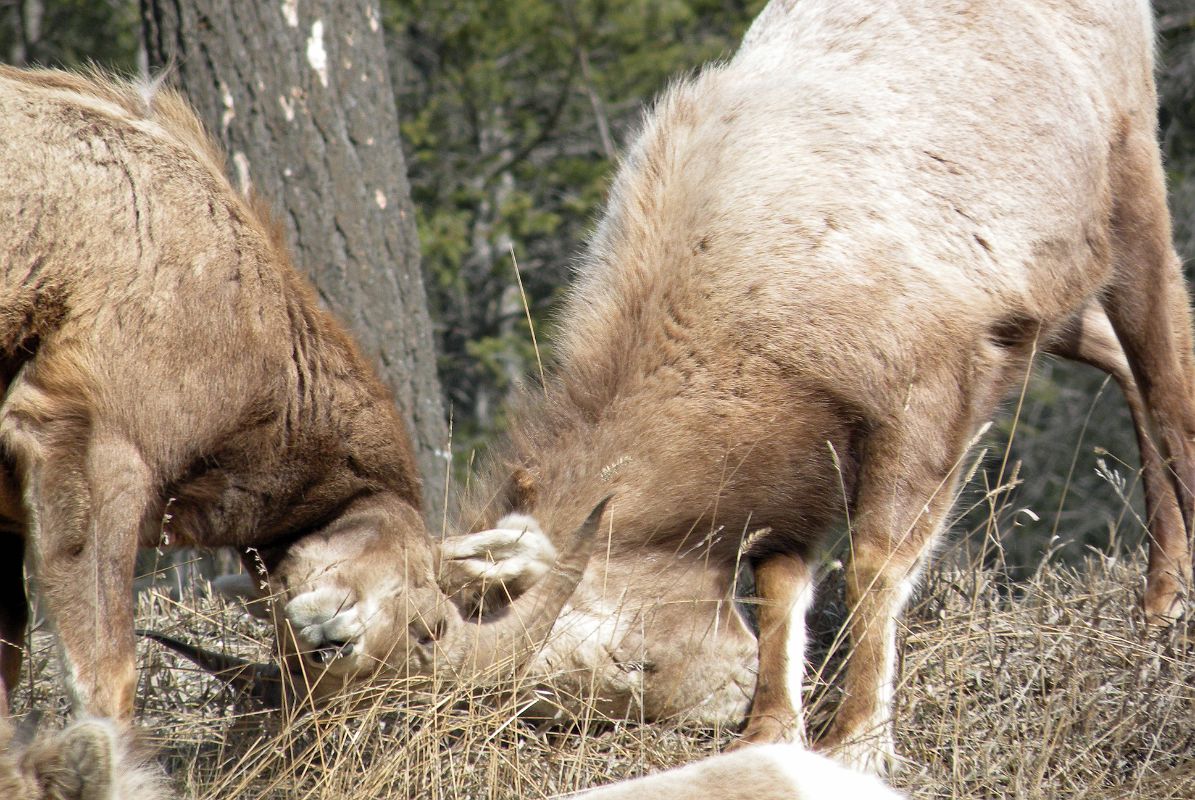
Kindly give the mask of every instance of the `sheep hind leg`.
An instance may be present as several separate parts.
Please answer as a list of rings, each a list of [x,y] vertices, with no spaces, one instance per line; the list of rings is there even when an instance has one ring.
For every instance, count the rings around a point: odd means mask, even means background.
[[[1114,281],[1101,300],[1136,380],[1162,459],[1166,463],[1184,523],[1182,530],[1165,528],[1152,531],[1150,561],[1144,604],[1148,621],[1163,625],[1181,615],[1183,589],[1191,589],[1191,534],[1195,519],[1195,354],[1192,350],[1191,316],[1179,260],[1172,243],[1164,180],[1158,149],[1151,131],[1130,131],[1114,155],[1115,198],[1112,212]]]
[[[1111,376],[1120,386],[1133,421],[1140,456],[1147,529],[1150,543],[1148,572],[1149,578],[1145,600],[1146,609],[1155,609],[1150,618],[1152,622],[1166,621],[1176,615],[1180,606],[1175,602],[1190,581],[1188,556],[1185,549],[1186,534],[1178,497],[1167,466],[1151,434],[1149,413],[1115,332],[1102,307],[1093,303],[1086,308],[1078,318],[1049,348],[1050,353],[1098,368]]]

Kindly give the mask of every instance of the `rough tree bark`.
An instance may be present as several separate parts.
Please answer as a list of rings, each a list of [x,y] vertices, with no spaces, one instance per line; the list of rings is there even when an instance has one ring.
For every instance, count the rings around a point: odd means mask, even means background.
[[[447,437],[413,215],[376,0],[277,0],[268,3],[233,0],[141,0],[144,33],[151,64],[172,64],[177,81],[229,154],[233,180],[243,186],[250,184],[273,204],[301,269],[306,270],[326,305],[351,327],[367,356],[373,358],[408,420],[422,476],[428,521],[438,530],[444,495]]]

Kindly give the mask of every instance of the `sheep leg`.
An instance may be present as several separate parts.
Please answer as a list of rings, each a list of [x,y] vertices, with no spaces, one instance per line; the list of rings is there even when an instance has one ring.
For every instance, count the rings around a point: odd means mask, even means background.
[[[24,587],[24,536],[11,532],[0,532],[0,592],[0,689],[0,717],[10,714],[9,695],[18,682],[22,663],[29,609]]]
[[[127,721],[132,717],[135,680],[135,648],[133,630],[133,572],[138,535],[149,498],[149,472],[135,448],[119,438],[101,433],[93,423],[68,429],[60,422],[52,434],[28,418],[6,429],[6,441],[15,446],[19,464],[23,467],[30,519],[32,561],[49,617],[58,632],[65,678],[75,711]]]
[[[1048,349],[1056,355],[1091,365],[1111,375],[1121,388],[1133,421],[1140,454],[1147,526],[1150,540],[1149,587],[1147,591],[1146,607],[1160,609],[1153,617],[1159,622],[1168,616],[1162,609],[1178,610],[1173,601],[1183,587],[1185,559],[1180,545],[1177,560],[1172,560],[1173,543],[1186,541],[1183,518],[1169,471],[1151,435],[1149,414],[1118,339],[1102,307],[1093,303],[1087,307],[1074,325],[1070,326]]]
[[[813,582],[810,570],[804,559],[794,554],[776,553],[758,561],[754,567],[757,595],[759,599],[758,675],[751,708],[742,736],[730,749],[737,749],[740,745],[788,741],[804,742],[801,708],[805,657],[806,627],[805,616],[813,600]]]
[[[867,437],[862,453],[857,497],[850,534],[851,551],[846,569],[847,631],[852,645],[844,677],[844,697],[829,731],[818,744],[854,767],[873,773],[887,772],[896,762],[890,710],[897,662],[896,637],[897,618],[914,589],[920,563],[941,526],[953,499],[956,469],[966,445],[948,448],[940,430],[964,430],[930,414],[928,402],[901,424],[878,428]]]
[[[1192,350],[1191,317],[1179,259],[1173,248],[1163,174],[1153,130],[1129,131],[1114,153],[1113,255],[1114,279],[1102,302],[1127,358],[1157,436],[1158,450],[1168,466],[1184,523],[1183,528],[1162,526],[1153,529],[1144,606],[1148,621],[1164,624],[1182,614],[1182,592],[1191,585],[1191,534],[1195,513],[1195,360]]]

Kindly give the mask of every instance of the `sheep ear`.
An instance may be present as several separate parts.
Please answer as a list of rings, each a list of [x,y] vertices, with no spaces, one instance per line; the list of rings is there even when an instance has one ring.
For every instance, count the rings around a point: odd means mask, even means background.
[[[536,503],[538,493],[535,480],[531,472],[524,468],[520,467],[514,470],[507,484],[506,500],[509,511],[516,512],[530,512]]]
[[[231,602],[239,602],[250,616],[267,621],[272,619],[269,607],[268,598],[252,575],[242,573],[229,575],[222,575],[215,578],[211,581],[212,591]]]

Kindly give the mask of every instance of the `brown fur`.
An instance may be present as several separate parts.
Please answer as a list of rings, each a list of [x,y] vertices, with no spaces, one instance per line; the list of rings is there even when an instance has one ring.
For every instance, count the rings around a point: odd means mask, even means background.
[[[944,520],[968,444],[1042,350],[1079,358],[1111,371],[1128,393],[1141,440],[1154,541],[1145,608],[1157,622],[1176,616],[1192,570],[1188,544],[1195,480],[1195,394],[1188,299],[1173,248],[1157,143],[1148,5],[1096,0],[1083,3],[869,4],[816,0],[795,4],[775,0],[761,13],[734,59],[678,84],[656,105],[618,174],[609,204],[560,318],[556,365],[544,392],[530,392],[516,412],[511,441],[462,513],[469,528],[494,526],[510,510],[534,517],[546,530],[569,529],[600,494],[612,493],[606,556],[595,560],[557,627],[574,616],[610,620],[599,642],[619,668],[603,676],[605,654],[575,666],[603,698],[620,697],[626,714],[653,716],[698,707],[724,716],[750,663],[742,654],[750,636],[727,607],[742,538],[750,529],[769,528],[752,552],[762,570],[772,558],[809,559],[837,520],[850,522],[852,556],[847,578],[852,654],[838,720],[823,743],[873,769],[892,754],[886,712],[895,662],[895,619]],[[804,625],[790,613],[809,580],[808,570],[779,569],[763,582],[758,690],[744,737],[750,742],[799,737],[799,676],[789,672],[784,643]],[[503,491],[520,469],[535,478],[533,490]],[[649,665],[624,692],[617,681],[641,661]]]
[[[183,99],[169,90],[146,96],[134,87],[91,76],[0,68],[0,215],[5,221],[0,278],[0,513],[0,528],[20,535],[63,648],[66,680],[76,706],[96,715],[126,718],[132,713],[133,669],[132,585],[137,546],[232,546],[242,551],[251,575],[264,563],[280,631],[280,645],[293,668],[304,650],[326,689],[384,667],[421,674],[452,635],[473,641],[435,580],[436,551],[419,514],[420,486],[402,421],[388,394],[342,327],[320,308],[311,289],[292,266],[281,236],[257,200],[242,198],[225,179],[223,159]],[[10,590],[4,598],[0,676],[10,690],[18,671],[25,612],[23,592]],[[3,586],[20,586],[20,542],[9,540]],[[495,630],[505,635],[524,619],[517,614]],[[563,601],[572,585],[541,590]],[[556,615],[549,602],[536,613]]]

